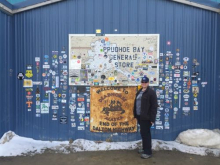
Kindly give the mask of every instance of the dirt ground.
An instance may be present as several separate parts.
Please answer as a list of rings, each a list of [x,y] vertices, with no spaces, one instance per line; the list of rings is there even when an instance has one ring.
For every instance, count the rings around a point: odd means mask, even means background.
[[[106,151],[80,152],[68,154],[60,154],[45,152],[44,154],[40,154],[32,156],[5,157],[0,157],[0,165],[220,165],[220,157],[206,156],[202,156],[194,155],[183,153],[176,151],[153,151],[153,157],[148,159],[144,159],[140,158],[140,154],[137,153],[137,150],[118,150],[116,151]]]

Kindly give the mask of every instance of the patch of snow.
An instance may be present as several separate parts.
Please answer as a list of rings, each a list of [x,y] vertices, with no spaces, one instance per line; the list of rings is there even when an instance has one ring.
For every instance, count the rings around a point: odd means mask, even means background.
[[[203,129],[191,129],[193,130],[188,130],[180,133],[177,138],[176,141],[177,142],[185,144],[190,146],[203,147],[209,148],[220,149],[220,131],[216,129],[217,130],[211,131],[213,130]]]
[[[14,132],[10,131],[9,131],[5,133],[0,140],[0,144],[3,144],[10,141],[16,134]]]
[[[54,142],[47,141],[35,140],[31,138],[20,137],[13,132],[9,131],[4,134],[0,140],[0,156],[11,156],[26,155],[30,155],[42,153],[46,150],[49,150],[56,153],[64,153],[66,154],[75,152],[90,151],[96,151],[119,150],[133,150],[141,147],[141,140],[128,142],[113,142],[97,141],[93,141],[82,139],[78,139],[72,142],[66,141],[61,142],[59,141],[52,141]],[[201,155],[207,155],[220,156],[220,148],[211,149],[219,145],[219,138],[217,134],[219,130],[212,131],[210,130],[198,129],[196,130],[190,130],[182,132],[175,141],[165,141],[153,139],[152,142],[152,149],[157,151],[160,150],[175,150],[187,153]],[[188,144],[191,140],[196,142]],[[188,143],[186,145],[180,143]],[[211,135],[213,136],[209,136],[209,132]],[[189,145],[195,145],[193,146],[187,146]],[[203,147],[208,146],[210,147]]]

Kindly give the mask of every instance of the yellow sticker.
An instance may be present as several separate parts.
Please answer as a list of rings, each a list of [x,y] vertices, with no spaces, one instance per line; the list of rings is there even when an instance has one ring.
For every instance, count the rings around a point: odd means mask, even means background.
[[[108,80],[112,81],[116,79],[114,77],[110,77],[109,76]]]
[[[71,58],[72,59],[77,59],[77,56],[76,55],[72,55]]]
[[[32,80],[28,79],[24,79],[23,82],[23,87],[33,87],[33,83]]]
[[[193,96],[196,97],[198,96],[197,93],[194,93]]]
[[[26,70],[25,76],[29,78],[33,77],[33,75],[32,70]]]
[[[174,95],[174,99],[178,99],[178,95]]]

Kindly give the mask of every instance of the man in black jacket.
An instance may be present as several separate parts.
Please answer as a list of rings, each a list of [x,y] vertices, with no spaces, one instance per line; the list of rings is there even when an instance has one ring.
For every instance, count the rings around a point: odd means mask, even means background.
[[[146,159],[151,157],[152,153],[151,138],[151,134],[150,129],[153,124],[154,124],[157,112],[157,108],[158,106],[157,101],[157,97],[155,91],[150,88],[149,85],[149,78],[145,76],[144,76],[141,81],[141,84],[142,88],[137,92],[134,104],[134,117],[137,118],[138,123],[140,126],[140,131],[142,139],[142,145],[143,149],[138,151],[140,152],[138,153],[142,153],[141,158],[142,158]]]

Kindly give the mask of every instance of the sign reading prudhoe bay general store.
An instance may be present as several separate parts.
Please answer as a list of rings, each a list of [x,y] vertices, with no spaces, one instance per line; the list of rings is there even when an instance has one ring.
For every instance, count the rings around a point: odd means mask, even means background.
[[[159,34],[123,34],[118,35],[114,34],[106,34],[105,36],[101,36],[78,34],[69,34],[69,85],[73,85],[80,86],[78,85],[97,86],[136,86],[140,84],[141,77],[147,75],[149,79],[150,86],[159,86]]]
[[[134,100],[136,92],[136,87],[105,86],[99,87],[93,86],[90,91],[91,93],[91,100],[94,100],[91,102],[90,117],[91,117],[90,124],[90,131],[93,132],[136,132],[137,130],[137,123],[133,116],[133,112]]]

